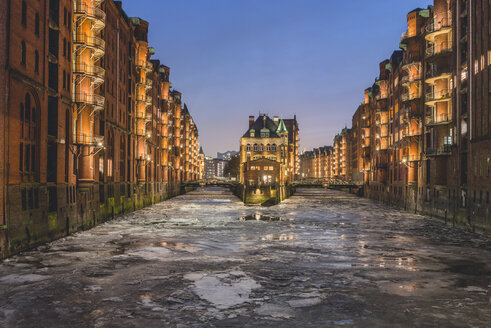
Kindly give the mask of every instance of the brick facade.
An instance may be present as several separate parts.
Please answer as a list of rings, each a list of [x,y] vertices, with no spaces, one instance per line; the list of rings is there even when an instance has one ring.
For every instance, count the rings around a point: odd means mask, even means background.
[[[448,219],[479,229],[491,229],[491,199],[491,113],[489,106],[491,99],[491,37],[490,17],[491,5],[490,1],[456,0],[434,0],[434,6],[423,9],[416,9],[407,14],[407,30],[402,36],[399,46],[401,50],[395,51],[390,58],[380,63],[380,73],[374,84],[365,90],[363,102],[354,113],[349,141],[350,173],[351,181],[364,185],[364,192],[367,197],[397,205],[409,210],[418,211]],[[336,151],[340,144],[338,135],[334,141],[334,159],[331,170],[334,174],[339,174]]]
[[[147,36],[149,24],[140,18],[129,18],[123,10],[119,1],[107,0],[55,0],[21,1],[6,0],[0,3],[0,63],[4,72],[0,81],[0,128],[2,135],[0,146],[0,258],[38,244],[99,223],[120,213],[124,213],[179,193],[181,182],[198,180],[201,174],[198,153],[198,131],[189,110],[182,102],[180,93],[174,90],[169,80],[170,69],[151,58],[155,51],[148,44]]]

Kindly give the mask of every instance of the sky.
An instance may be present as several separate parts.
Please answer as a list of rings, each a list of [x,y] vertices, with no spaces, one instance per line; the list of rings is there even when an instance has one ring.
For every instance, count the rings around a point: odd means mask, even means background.
[[[248,116],[262,113],[291,119],[296,114],[300,130],[300,149],[305,150],[331,144],[334,136],[345,126],[350,127],[353,114],[363,98],[363,90],[372,85],[378,74],[379,63],[390,56],[398,47],[401,35],[406,29],[406,14],[417,7],[426,8],[432,1],[426,0],[222,0],[122,0],[124,9],[130,17],[137,16],[149,22],[149,45],[157,49],[153,59],[160,59],[161,63],[171,68],[171,81],[175,89],[183,93],[183,100],[187,105],[198,127],[200,144],[207,156],[216,156],[217,152],[239,149],[240,138],[248,128]]]

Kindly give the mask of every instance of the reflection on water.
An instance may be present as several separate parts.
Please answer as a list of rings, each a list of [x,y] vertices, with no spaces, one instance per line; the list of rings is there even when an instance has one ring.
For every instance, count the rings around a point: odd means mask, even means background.
[[[166,241],[168,242],[161,242],[160,245],[161,246],[166,248],[183,250],[190,251],[196,251],[196,248],[187,244],[180,242]]]
[[[289,241],[297,239],[297,235],[295,234],[268,234],[262,237],[261,236],[261,240],[266,241]]]
[[[265,215],[258,213],[253,213],[255,214],[248,215],[244,217],[240,217],[239,220],[242,221],[256,220],[259,221],[292,221],[292,219],[285,218]]]

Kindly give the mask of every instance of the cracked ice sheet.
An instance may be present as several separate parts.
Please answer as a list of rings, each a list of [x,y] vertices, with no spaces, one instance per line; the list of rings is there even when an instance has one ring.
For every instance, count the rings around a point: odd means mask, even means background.
[[[322,190],[300,191],[280,205],[268,208],[246,207],[226,189],[206,187],[126,215],[90,230],[78,233],[6,260],[0,266],[0,323],[0,328],[38,327],[40,322],[49,328],[122,327],[281,327],[388,326],[395,321],[401,326],[480,326],[491,321],[490,299],[491,277],[489,262],[491,247],[489,239],[446,226],[442,223],[338,192]],[[282,221],[238,220],[255,213],[286,219]]]
[[[243,272],[234,270],[234,271],[215,273],[189,273],[184,276],[185,279],[193,281],[194,283],[193,291],[201,298],[206,300],[219,309],[226,309],[250,301],[249,296],[252,290],[261,287],[255,281]]]

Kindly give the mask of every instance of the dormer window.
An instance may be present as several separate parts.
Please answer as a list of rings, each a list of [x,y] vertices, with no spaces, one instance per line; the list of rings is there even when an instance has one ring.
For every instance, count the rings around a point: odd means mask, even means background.
[[[261,138],[269,138],[269,131],[264,131],[262,132],[261,133]]]
[[[255,137],[255,131],[256,130],[252,129],[250,131],[250,137]]]

